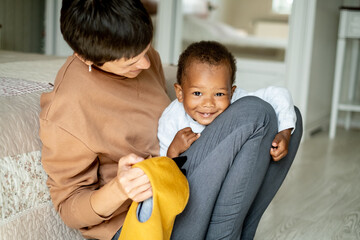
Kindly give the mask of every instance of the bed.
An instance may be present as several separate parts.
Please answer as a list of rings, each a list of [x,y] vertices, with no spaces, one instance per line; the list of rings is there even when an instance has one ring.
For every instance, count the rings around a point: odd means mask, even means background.
[[[59,216],[53,208],[46,182],[47,176],[42,168],[40,160],[41,154],[41,143],[38,136],[38,114],[40,110],[39,101],[42,92],[50,91],[53,87],[49,84],[54,81],[57,71],[64,62],[65,58],[32,54],[25,54],[7,51],[0,51],[0,160],[0,235],[2,239],[83,239],[79,232],[65,226]]]
[[[217,41],[227,46],[252,48],[265,49],[286,50],[287,46],[287,37],[281,36],[273,37],[275,36],[264,36],[266,35],[256,31],[256,35],[250,35],[244,30],[233,27],[229,24],[211,19],[201,17],[192,14],[188,14],[184,15],[183,22],[184,27],[183,28],[182,36],[184,41],[189,43],[199,41],[206,39],[207,40]],[[254,25],[256,26],[259,25],[260,21]],[[274,30],[271,27],[268,31]]]
[[[39,101],[41,93],[51,91],[53,82],[59,68],[65,61],[65,57],[48,56],[37,54],[27,54],[0,50],[0,181],[0,239],[67,239],[71,240],[84,239],[78,231],[67,227],[53,208],[46,182],[47,176],[42,167],[40,159],[41,155],[41,144],[38,134],[39,125],[38,116],[40,110]],[[175,80],[176,67],[171,66],[165,66],[164,71],[167,79],[169,95],[174,99],[174,93],[172,85]]]

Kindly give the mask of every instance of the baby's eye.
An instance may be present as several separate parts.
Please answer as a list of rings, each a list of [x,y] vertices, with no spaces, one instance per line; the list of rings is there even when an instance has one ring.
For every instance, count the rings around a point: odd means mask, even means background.
[[[224,96],[226,94],[222,93],[216,93],[215,96]]]
[[[202,95],[201,92],[193,92],[193,95],[197,96],[201,96]]]

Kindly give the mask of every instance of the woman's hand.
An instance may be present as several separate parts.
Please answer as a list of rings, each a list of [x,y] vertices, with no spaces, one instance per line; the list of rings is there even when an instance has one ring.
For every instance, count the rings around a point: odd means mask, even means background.
[[[138,168],[132,168],[132,164],[133,165],[144,160],[143,158],[138,156],[134,154],[130,154],[125,156],[120,159],[118,164],[117,181],[119,185],[121,190],[127,197],[136,202],[141,202],[151,197],[152,195],[152,190],[151,185],[149,179],[142,169]]]
[[[121,158],[118,163],[118,167],[117,176],[99,189],[93,192],[90,198],[90,202],[92,207],[97,214],[103,217],[107,217],[114,213],[126,200],[130,198],[134,201],[140,202],[152,196],[152,189],[148,178],[143,171],[139,168],[132,168],[133,164],[143,161],[144,159],[134,154],[130,154]]]
[[[189,126],[185,128],[178,131],[168,149],[167,154],[168,158],[173,158],[177,157],[182,153],[186,151],[191,145],[194,142],[200,137],[200,133],[194,133]]]
[[[272,146],[270,150],[270,154],[272,157],[274,161],[278,161],[285,157],[287,155],[288,151],[288,146],[290,141],[292,129],[285,129],[277,134],[274,139],[272,143]]]

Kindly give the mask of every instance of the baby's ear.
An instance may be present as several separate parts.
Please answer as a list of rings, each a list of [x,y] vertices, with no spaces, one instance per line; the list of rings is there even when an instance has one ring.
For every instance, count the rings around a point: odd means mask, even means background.
[[[176,96],[179,102],[183,102],[183,91],[181,85],[177,83],[174,84],[174,85]]]
[[[235,85],[233,85],[231,89],[231,98],[237,86]]]

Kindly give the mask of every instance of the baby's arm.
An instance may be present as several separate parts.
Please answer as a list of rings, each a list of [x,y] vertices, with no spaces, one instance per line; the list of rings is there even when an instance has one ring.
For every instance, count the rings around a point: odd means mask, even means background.
[[[296,115],[292,98],[290,92],[286,88],[280,87],[271,86],[266,88],[260,89],[252,93],[249,93],[249,95],[253,95],[258,97],[269,103],[274,109],[277,116],[278,122],[278,132],[288,129],[292,129],[291,133],[294,131],[296,122]]]
[[[185,152],[191,145],[194,141],[195,141],[200,137],[200,133],[194,133],[189,126],[185,128],[178,131],[170,145],[167,151],[167,157],[172,158],[178,157],[181,153]]]
[[[258,90],[253,94],[260,97],[264,100],[271,104],[274,109],[278,119],[278,133],[273,140],[271,150],[270,148],[270,153],[274,161],[278,161],[287,155],[288,151],[288,147],[291,136],[291,134],[295,128],[296,120],[296,114],[294,108],[294,106],[290,92],[286,88],[278,87],[270,87]]]
[[[232,102],[239,98],[244,96],[251,95],[256,96],[266,101],[271,104],[274,109],[278,119],[278,133],[275,137],[272,143],[272,147],[270,153],[273,159],[277,161],[285,157],[288,151],[288,145],[291,137],[291,133],[294,131],[296,122],[296,114],[294,108],[294,106],[290,92],[286,88],[278,87],[271,86],[271,87],[260,89],[252,93],[248,93],[245,91],[240,89],[236,89],[233,97]]]
[[[185,112],[181,104],[175,100],[165,109],[161,116],[159,120],[158,127],[158,132],[157,134],[159,142],[160,148],[160,156],[167,156],[168,150],[175,137],[180,130],[189,126],[184,120]]]

